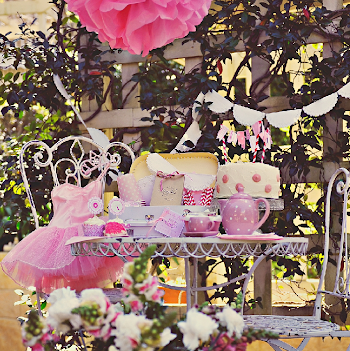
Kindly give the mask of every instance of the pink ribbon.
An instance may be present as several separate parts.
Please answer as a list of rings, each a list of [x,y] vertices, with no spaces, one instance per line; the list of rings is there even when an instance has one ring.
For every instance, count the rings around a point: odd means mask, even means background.
[[[177,171],[174,172],[169,174],[166,174],[161,171],[158,171],[156,175],[161,178],[162,178],[160,182],[160,190],[163,191],[163,181],[167,179],[170,179],[174,177],[180,175],[178,176],[182,176],[186,175],[184,173],[180,173]]]
[[[170,212],[167,210],[163,212],[161,216],[157,219],[150,221],[147,223],[152,223],[152,225],[148,231],[146,235],[146,239],[148,237],[150,233],[156,225],[156,224],[164,219],[164,217]],[[158,173],[157,174],[158,176]]]

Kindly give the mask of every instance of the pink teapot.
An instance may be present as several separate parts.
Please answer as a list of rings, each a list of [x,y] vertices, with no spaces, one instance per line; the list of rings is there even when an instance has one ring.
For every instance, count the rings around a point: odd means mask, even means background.
[[[251,234],[259,228],[266,220],[270,212],[270,205],[266,199],[260,198],[254,201],[250,195],[244,193],[244,188],[242,184],[237,184],[238,193],[231,196],[229,200],[224,199],[218,200],[220,205],[222,218],[222,224],[227,234],[232,235],[244,235]],[[259,210],[258,205],[260,202],[264,203],[266,209],[264,215],[259,222]]]

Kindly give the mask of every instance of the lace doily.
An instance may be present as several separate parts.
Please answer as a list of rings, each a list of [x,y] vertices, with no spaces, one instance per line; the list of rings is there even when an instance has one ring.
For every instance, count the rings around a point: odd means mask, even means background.
[[[204,99],[205,102],[211,102],[210,106],[209,104],[208,106],[209,110],[210,110],[217,113],[222,113],[226,112],[232,108],[233,107],[233,103],[232,103],[218,93],[214,91],[210,91],[205,94]]]
[[[187,130],[178,143],[175,148],[171,153],[182,152],[187,152],[194,148],[196,145],[199,138],[201,137],[202,133],[199,127],[199,126],[198,122],[194,121],[192,123]],[[190,141],[194,144],[193,145],[192,147],[184,145],[185,141]]]
[[[290,126],[294,124],[300,116],[302,111],[302,109],[295,109],[297,110],[292,110],[276,112],[266,114],[266,118],[271,125],[277,128],[281,128]]]
[[[265,117],[265,113],[258,111],[239,105],[234,104],[233,111],[234,118],[241,124],[246,126],[250,126],[261,120]]]
[[[196,174],[192,173],[189,173],[185,174],[184,188],[195,191],[203,190],[204,189],[210,187],[210,186],[216,178],[216,175]]]
[[[338,89],[338,94],[343,97],[346,98],[350,98],[350,83],[348,83],[344,86],[339,90]]]
[[[338,93],[336,92],[332,94],[327,96],[326,96],[321,99],[314,102],[304,107],[303,110],[307,115],[315,117],[323,115],[327,113],[333,109],[336,104],[338,100]]]
[[[173,165],[158,154],[156,153],[151,153],[153,154],[149,154],[146,160],[147,165],[150,171],[155,174],[159,171],[161,171],[166,174],[169,174],[177,171],[176,167],[173,166]]]
[[[204,94],[201,92],[200,92],[195,101],[192,108],[192,114],[193,120],[198,122],[198,117],[199,111],[195,109],[202,107],[201,106],[204,101]]]

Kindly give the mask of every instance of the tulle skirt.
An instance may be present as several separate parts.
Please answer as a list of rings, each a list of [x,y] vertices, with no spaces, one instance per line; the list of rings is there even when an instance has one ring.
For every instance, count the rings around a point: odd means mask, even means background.
[[[5,257],[1,263],[3,271],[13,279],[18,284],[26,288],[33,285],[37,290],[45,293],[49,293],[56,289],[69,286],[73,289],[80,291],[87,288],[106,287],[109,283],[116,282],[122,274],[124,263],[119,257],[90,257],[72,256],[69,245],[65,245],[65,242],[72,237],[81,235],[82,231],[81,225],[77,225],[69,228],[59,228],[54,226],[43,227],[36,230],[19,242]]]

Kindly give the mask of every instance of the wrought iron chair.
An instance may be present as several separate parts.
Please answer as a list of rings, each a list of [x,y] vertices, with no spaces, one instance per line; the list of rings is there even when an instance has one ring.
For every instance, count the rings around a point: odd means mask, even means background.
[[[20,168],[24,185],[30,205],[36,229],[39,228],[39,221],[36,204],[38,197],[47,197],[53,188],[66,181],[68,176],[70,182],[74,182],[75,185],[82,186],[93,178],[98,177],[107,164],[109,164],[111,172],[119,173],[120,168],[124,162],[127,169],[136,158],[131,148],[124,143],[116,142],[110,143],[102,147],[91,139],[81,136],[70,136],[60,140],[51,146],[44,142],[35,140],[26,143],[22,148],[20,155]],[[111,297],[112,302],[119,300],[121,295],[117,289],[105,289],[105,293]],[[27,172],[32,172],[32,178],[36,179],[29,184]],[[106,174],[102,180],[103,184],[103,192],[105,187]],[[38,306],[40,306],[40,291],[37,295]]]
[[[323,267],[317,291],[313,314],[312,316],[290,316],[268,315],[249,315],[243,316],[246,324],[255,328],[261,328],[269,330],[279,334],[281,339],[273,340],[264,340],[276,351],[302,351],[312,337],[350,337],[350,331],[345,330],[341,330],[338,324],[323,320],[321,318],[322,303],[326,294],[341,299],[350,299],[350,293],[349,289],[350,281],[350,267],[348,246],[347,239],[347,208],[350,190],[350,172],[344,168],[339,168],[332,176],[329,182],[326,198],[325,207],[325,221],[324,254]],[[341,223],[341,229],[340,238],[336,245],[336,275],[333,290],[325,290],[324,285],[326,273],[327,265],[329,261],[330,237],[330,227],[331,221]],[[243,287],[243,294],[245,294],[249,280],[260,262],[266,258],[266,256],[262,256],[257,259],[246,278]],[[340,216],[334,215],[335,202],[331,202],[331,195],[333,190],[339,201],[342,208],[342,212]],[[301,343],[296,347],[291,346],[282,339],[302,338]],[[347,350],[350,351],[350,344]],[[243,315],[243,308],[241,312]]]

